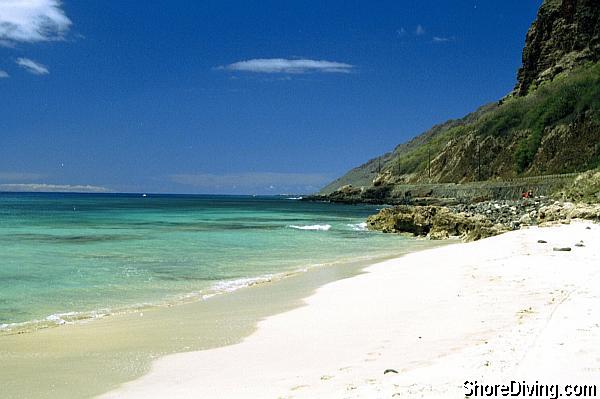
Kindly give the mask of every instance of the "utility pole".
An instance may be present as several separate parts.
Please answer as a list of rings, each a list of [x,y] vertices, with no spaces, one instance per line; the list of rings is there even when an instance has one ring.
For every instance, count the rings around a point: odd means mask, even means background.
[[[428,176],[430,180],[431,178],[431,149],[428,145]]]
[[[477,143],[477,147],[478,163],[478,179],[480,182],[482,178],[481,175],[481,147],[478,139]]]

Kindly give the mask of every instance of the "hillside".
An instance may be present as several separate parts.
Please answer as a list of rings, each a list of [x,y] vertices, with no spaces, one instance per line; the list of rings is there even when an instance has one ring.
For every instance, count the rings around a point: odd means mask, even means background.
[[[600,165],[600,32],[600,12],[595,0],[545,0],[527,35],[523,55],[523,64],[517,75],[517,83],[513,92],[497,103],[486,105],[459,120],[452,120],[436,126],[397,148],[354,169],[322,189],[323,194],[330,193],[343,186],[366,187],[418,183],[461,183],[583,171]]]

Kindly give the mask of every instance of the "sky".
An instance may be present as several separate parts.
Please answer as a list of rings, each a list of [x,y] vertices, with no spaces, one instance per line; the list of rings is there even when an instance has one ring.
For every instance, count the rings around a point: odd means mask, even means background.
[[[388,151],[438,123],[463,116],[486,103],[500,99],[514,87],[526,33],[542,1],[502,0],[464,0],[328,1],[286,0],[149,1],[0,0],[0,190],[55,190],[184,193],[265,194],[313,192],[351,168]]]

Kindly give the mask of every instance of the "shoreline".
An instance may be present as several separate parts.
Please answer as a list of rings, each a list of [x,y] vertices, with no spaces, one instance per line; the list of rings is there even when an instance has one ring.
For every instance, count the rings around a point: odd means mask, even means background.
[[[45,329],[91,322],[109,317],[121,316],[150,311],[163,309],[206,301],[216,296],[226,294],[258,285],[276,283],[282,280],[323,267],[338,267],[354,263],[368,264],[377,263],[382,260],[397,257],[397,255],[385,254],[379,254],[354,260],[340,259],[329,262],[308,265],[302,268],[249,277],[241,277],[236,279],[220,281],[202,290],[198,291],[175,295],[156,302],[139,303],[112,308],[104,308],[85,311],[70,311],[53,313],[43,318],[21,322],[8,323],[0,324],[0,337],[14,335],[33,333]]]
[[[404,397],[446,397],[464,394],[463,382],[470,379],[492,384],[528,379],[549,383],[580,383],[592,381],[600,365],[600,352],[593,343],[600,339],[600,328],[588,315],[599,313],[597,289],[600,277],[594,266],[600,263],[600,254],[594,246],[600,239],[600,227],[590,222],[575,222],[568,225],[518,230],[475,242],[420,251],[367,267],[358,275],[326,284],[303,300],[304,305],[269,317],[259,322],[255,331],[239,343],[207,350],[169,355],[154,361],[148,374],[100,397],[104,398],[215,397],[325,397],[373,398],[398,394]],[[572,246],[571,252],[556,252],[553,247]],[[588,246],[573,247],[580,239]],[[388,368],[398,372],[384,373]],[[537,243],[542,238],[549,243]]]
[[[360,274],[364,267],[379,261],[397,257],[405,253],[448,244],[415,239],[410,248],[399,248],[397,254],[316,267],[266,284],[255,284],[203,300],[169,306],[146,309],[141,312],[129,312],[84,322],[69,323],[28,333],[0,336],[0,374],[6,382],[3,387],[3,397],[68,398],[93,397],[146,374],[153,360],[170,354],[219,347],[238,342],[251,334],[259,321],[268,317],[303,305],[302,300],[323,284]]]

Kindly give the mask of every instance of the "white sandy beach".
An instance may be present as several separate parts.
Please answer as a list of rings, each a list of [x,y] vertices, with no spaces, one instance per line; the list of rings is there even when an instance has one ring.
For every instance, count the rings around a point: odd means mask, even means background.
[[[522,230],[472,243],[447,246],[416,253],[368,267],[362,275],[325,285],[305,300],[306,306],[267,318],[259,323],[257,331],[238,344],[204,351],[175,354],[156,360],[147,375],[103,396],[107,398],[331,398],[462,398],[467,392],[463,386],[466,380],[487,384],[507,384],[512,380],[553,384],[578,384],[594,382],[600,369],[600,224],[575,222],[569,225]],[[554,252],[553,247],[571,246],[571,252]],[[383,374],[388,368],[399,372]],[[585,247],[575,247],[581,239]]]

